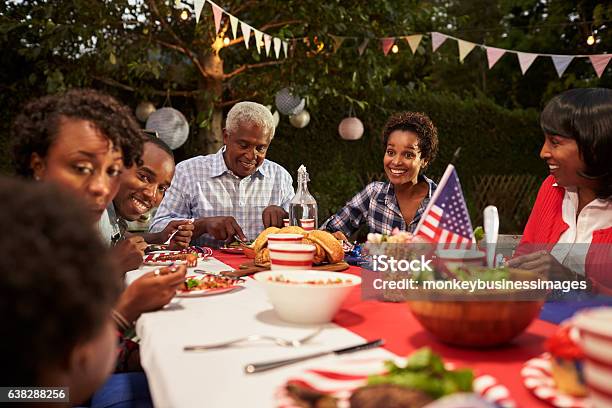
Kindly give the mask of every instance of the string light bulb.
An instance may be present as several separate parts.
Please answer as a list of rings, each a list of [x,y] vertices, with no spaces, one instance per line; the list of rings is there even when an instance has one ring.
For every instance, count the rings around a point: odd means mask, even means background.
[[[394,44],[391,49],[392,53],[397,54],[399,51],[399,46],[398,48],[397,44]]]
[[[228,37],[224,37],[223,42],[224,46],[228,46],[230,43],[230,38]]]
[[[586,42],[587,42],[587,44],[591,46],[592,45],[595,43],[595,38],[593,34],[589,35]]]
[[[187,21],[185,20],[189,19],[189,12],[187,10],[183,10],[180,15],[180,17],[183,21]]]

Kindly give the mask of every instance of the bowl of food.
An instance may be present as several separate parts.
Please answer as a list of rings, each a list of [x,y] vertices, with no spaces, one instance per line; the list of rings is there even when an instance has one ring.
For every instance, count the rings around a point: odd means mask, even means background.
[[[345,299],[353,288],[361,283],[361,277],[350,274],[335,272],[308,270],[275,270],[257,273],[254,277],[265,289],[269,299],[279,317],[283,320],[294,323],[309,324],[318,324],[330,322]]]
[[[506,268],[495,269],[479,268],[460,268],[452,272],[454,277],[431,281],[428,287],[424,281],[419,283],[421,288],[408,296],[408,306],[414,316],[425,329],[438,339],[446,343],[467,347],[489,347],[507,343],[522,333],[539,314],[547,294],[546,290],[537,286],[539,280],[545,280],[539,275],[528,271]]]

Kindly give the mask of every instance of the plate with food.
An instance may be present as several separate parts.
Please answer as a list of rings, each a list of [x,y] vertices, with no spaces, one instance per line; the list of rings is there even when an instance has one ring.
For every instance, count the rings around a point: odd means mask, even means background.
[[[223,277],[211,274],[207,274],[203,276],[190,276],[186,277],[183,286],[177,290],[176,297],[194,297],[214,295],[230,292],[242,287],[244,286],[240,285],[241,280]]]
[[[422,348],[413,353],[406,361],[396,360],[383,360],[376,358],[353,360],[335,360],[316,368],[308,369],[289,379],[275,394],[276,408],[321,407],[373,407],[394,406],[442,408],[448,406],[457,406],[479,408],[516,408],[516,403],[510,396],[508,389],[491,376],[476,373],[471,369],[455,369],[452,365],[444,363],[441,357],[432,352],[430,348]]]
[[[552,336],[546,340],[545,347],[547,351],[539,356],[529,360],[525,363],[521,371],[524,385],[538,398],[556,407],[563,408],[580,408],[588,406],[586,401],[587,391],[583,370],[585,356],[580,346],[580,332],[570,321],[563,322]]]
[[[237,241],[233,241],[235,242],[228,243],[223,246],[219,248],[221,252],[232,254],[244,254],[245,250],[244,251],[244,246],[249,245],[251,244],[247,242],[246,243],[242,243]]]

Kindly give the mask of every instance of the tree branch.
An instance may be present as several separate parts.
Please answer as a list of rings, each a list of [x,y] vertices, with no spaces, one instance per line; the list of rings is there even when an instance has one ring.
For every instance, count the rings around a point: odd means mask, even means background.
[[[166,95],[175,96],[186,97],[191,98],[196,96],[201,91],[169,91],[153,90],[149,90],[148,93],[159,96],[168,96]],[[98,76],[92,76],[92,78],[107,85],[132,92],[140,92],[137,89],[128,85],[124,84],[112,79]]]
[[[269,61],[260,63],[252,64],[245,64],[231,72],[227,74],[224,74],[223,79],[229,79],[247,70],[267,66],[277,65],[284,64],[287,60],[278,60],[276,61]]]
[[[152,11],[157,17],[163,27],[170,35],[175,40],[178,45],[171,44],[159,41],[163,45],[180,52],[188,56],[195,66],[201,75],[205,78],[209,78],[210,76],[207,72],[202,66],[199,61],[196,54],[188,48],[186,44],[178,36],[160,13],[154,0],[147,0],[147,4],[148,4]]]
[[[245,100],[252,99],[259,94],[257,93],[259,92],[253,92],[253,93],[242,98],[226,101],[215,103],[215,107],[221,108],[236,104],[237,103]]]

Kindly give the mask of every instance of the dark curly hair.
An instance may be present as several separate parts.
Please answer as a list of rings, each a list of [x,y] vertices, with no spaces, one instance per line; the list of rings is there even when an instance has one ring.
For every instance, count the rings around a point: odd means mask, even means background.
[[[572,139],[576,141],[579,153],[586,167],[585,171],[579,175],[590,180],[597,180],[599,187],[596,192],[598,198],[607,199],[612,199],[612,145],[612,90],[605,88],[580,88],[566,91],[552,98],[545,107],[540,118],[540,124],[544,133]]]
[[[3,229],[0,239],[3,254],[0,258],[0,312],[2,316],[0,331],[3,346],[0,359],[0,366],[7,368],[0,371],[0,384],[27,386],[37,385],[44,371],[64,363],[77,343],[91,339],[99,333],[108,318],[121,290],[119,275],[107,255],[107,249],[100,240],[97,233],[87,220],[89,215],[72,196],[59,190],[50,183],[36,183],[25,180],[0,178],[0,223]]]
[[[394,131],[398,130],[414,132],[417,136],[419,149],[422,159],[426,161],[428,165],[434,161],[438,152],[438,142],[437,129],[428,116],[423,113],[417,112],[400,112],[392,115],[387,121],[383,129],[383,148],[386,148],[390,134]]]
[[[45,96],[28,102],[15,120],[11,130],[13,145],[15,170],[19,174],[26,177],[32,177],[32,170],[30,164],[32,154],[36,153],[41,157],[46,157],[48,150],[57,134],[61,118],[67,118],[85,120],[90,122],[122,152],[124,167],[131,167],[134,163],[139,164],[142,152],[143,138],[138,125],[128,108],[109,95],[90,89],[74,89],[62,94]]]

